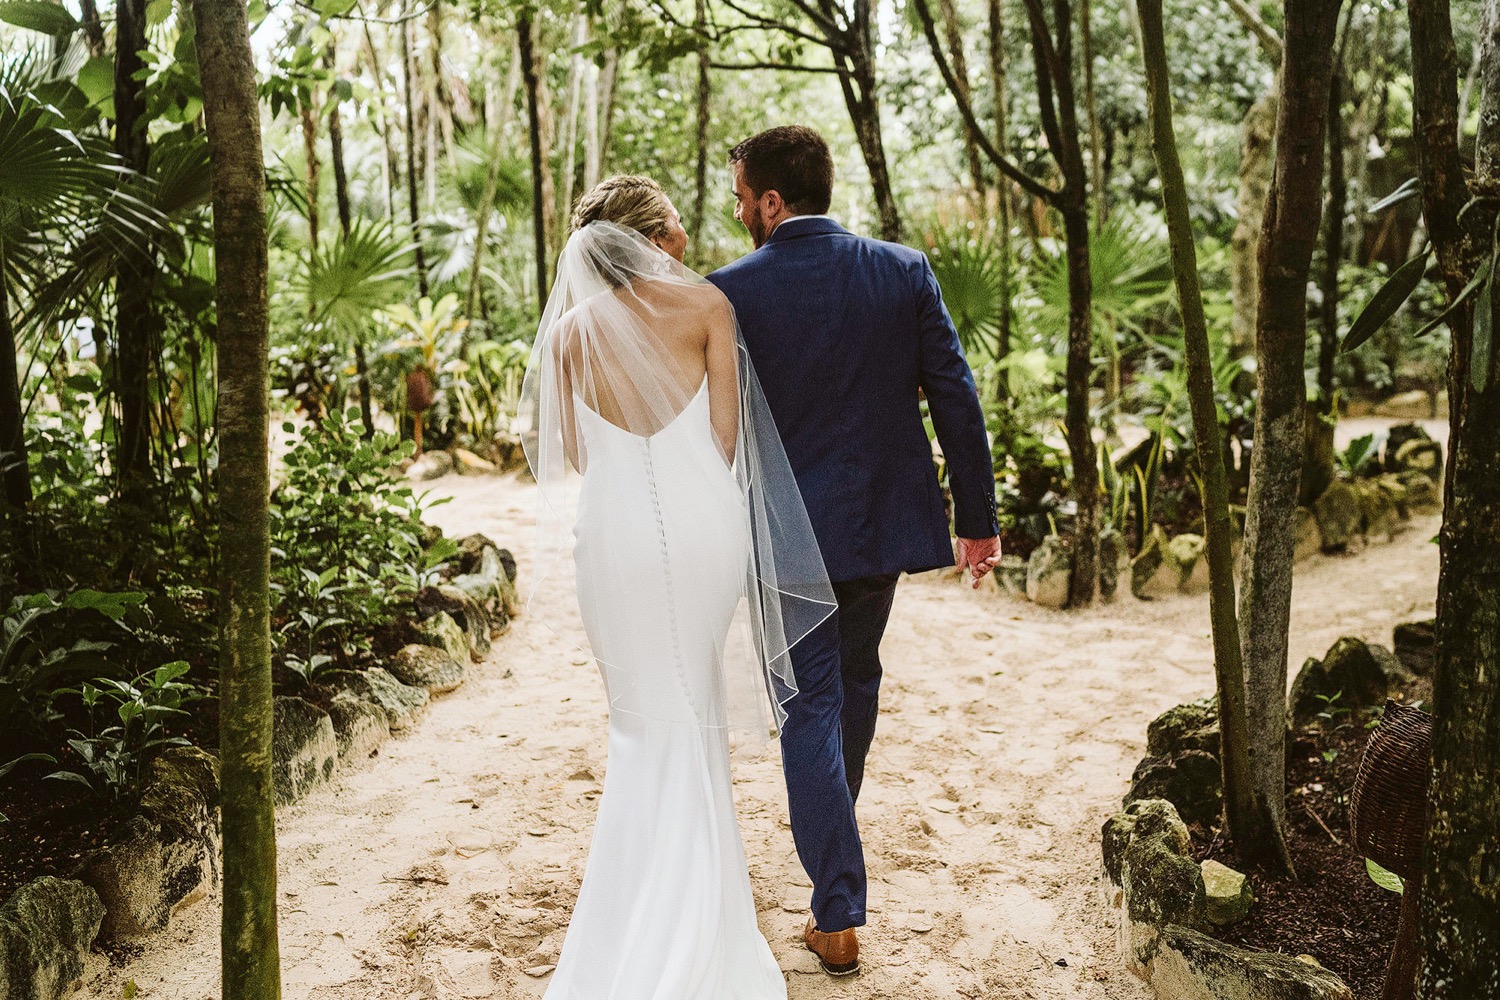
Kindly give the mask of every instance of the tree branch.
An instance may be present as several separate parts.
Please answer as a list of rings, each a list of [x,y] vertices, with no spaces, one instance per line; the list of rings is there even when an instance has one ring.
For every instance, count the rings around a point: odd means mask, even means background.
[[[1053,82],[1057,58],[1040,0],[1025,0],[1032,36],[1032,51],[1037,80],[1040,116],[1053,158],[1061,166],[1061,157],[1065,149],[1053,95]]]
[[[996,149],[976,120],[971,104],[961,94],[956,77],[939,43],[933,18],[927,0],[911,0],[919,17],[939,70],[955,100],[965,124],[975,142],[996,167],[1030,194],[1049,202],[1055,197],[1056,192],[1029,175]]]
[[[1280,35],[1260,17],[1258,13],[1244,0],[1226,0],[1230,8],[1255,37],[1270,60],[1279,66],[1281,60],[1283,45]]]
[[[818,45],[831,48],[843,45],[842,38],[829,38],[825,29],[825,36],[820,37],[786,23],[772,19],[744,8],[734,0],[719,0],[726,6],[737,13],[751,20],[751,26],[765,30],[776,30]],[[819,28],[825,27],[820,23]]]
[[[769,62],[729,63],[712,61],[708,64],[711,68],[725,70],[775,70],[812,73],[838,74],[842,71],[834,67],[821,67]]]

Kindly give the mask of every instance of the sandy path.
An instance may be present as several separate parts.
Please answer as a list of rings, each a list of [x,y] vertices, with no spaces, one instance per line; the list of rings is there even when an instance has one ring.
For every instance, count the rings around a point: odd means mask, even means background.
[[[860,811],[871,875],[870,926],[861,936],[867,971],[850,982],[818,974],[799,940],[809,889],[793,851],[776,759],[737,764],[737,796],[763,929],[788,976],[791,998],[1074,998],[1136,1000],[1147,994],[1113,962],[1112,929],[1096,890],[1098,828],[1121,796],[1154,713],[1212,691],[1206,597],[1179,597],[1144,604],[1130,597],[1083,615],[1048,611],[985,588],[978,594],[931,575],[902,583],[887,639],[885,700]],[[594,669],[536,621],[521,620],[459,692],[439,699],[407,737],[385,743],[374,766],[341,773],[332,785],[280,813],[283,966],[288,1000],[365,1000],[541,996],[581,877],[604,763],[606,705]],[[1291,647],[1294,666],[1347,633],[1389,644],[1391,625],[1431,610],[1437,570],[1436,517],[1417,522],[1394,542],[1350,558],[1316,557],[1298,568]],[[82,996],[115,999],[132,978],[142,999],[207,1000],[217,996],[217,908],[213,899],[187,909],[125,969],[111,969],[96,955]],[[433,492],[455,498],[432,513],[451,535],[480,530],[523,555],[532,488],[509,479],[448,477]],[[572,608],[571,596],[558,591],[554,606]]]

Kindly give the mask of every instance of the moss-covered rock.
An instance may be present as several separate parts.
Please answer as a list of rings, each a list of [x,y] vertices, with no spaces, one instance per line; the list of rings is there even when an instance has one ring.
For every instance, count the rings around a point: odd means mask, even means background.
[[[1104,869],[1116,891],[1113,895],[1120,914],[1122,937],[1128,950],[1127,959],[1138,970],[1146,967],[1156,952],[1161,931],[1171,922],[1203,927],[1206,902],[1200,869],[1190,856],[1191,845],[1187,829],[1170,802],[1159,800],[1135,801],[1105,824],[1103,835]]]
[[[1438,442],[1430,440],[1410,440],[1401,445],[1396,451],[1393,472],[1420,472],[1433,482],[1440,482],[1443,477],[1443,468],[1444,456],[1442,447]]]
[[[415,630],[415,636],[418,643],[430,646],[444,651],[457,662],[462,663],[469,662],[471,657],[469,645],[464,630],[449,613],[441,611],[417,623]]]
[[[323,682],[333,689],[348,691],[353,695],[382,708],[386,712],[388,724],[393,732],[407,727],[428,702],[429,696],[425,689],[405,685],[380,666],[360,671],[331,671],[323,674]]]
[[[425,619],[434,616],[440,612],[447,613],[462,629],[473,659],[477,662],[491,650],[491,615],[477,598],[452,584],[424,587],[416,596],[414,602],[419,615]]]
[[[1406,509],[1410,515],[1415,516],[1439,513],[1442,508],[1442,497],[1437,483],[1422,472],[1411,471],[1397,474],[1396,478],[1406,490]]]
[[[1196,750],[1219,756],[1221,743],[1217,701],[1216,696],[1170,708],[1150,723],[1147,730],[1147,752],[1153,756],[1168,756],[1188,750]]]
[[[1186,822],[1207,827],[1217,822],[1222,810],[1222,777],[1219,761],[1211,754],[1196,750],[1188,750],[1168,756],[1148,756],[1139,763],[1133,775],[1131,788],[1123,800],[1125,805],[1138,800],[1163,799],[1171,802]]]
[[[1210,584],[1207,560],[1205,556],[1206,543],[1203,535],[1184,533],[1171,538],[1167,546],[1166,560],[1174,565],[1178,576],[1178,591],[1184,593],[1206,593]]]
[[[1300,562],[1320,552],[1322,548],[1322,537],[1317,518],[1312,509],[1300,505],[1295,512],[1295,533],[1294,562]]]
[[[1371,543],[1391,541],[1402,528],[1402,519],[1399,511],[1388,492],[1375,483],[1366,481],[1358,481],[1352,484],[1359,499],[1361,518],[1361,530],[1366,540]]]
[[[276,801],[280,803],[293,803],[304,797],[314,788],[332,778],[338,759],[338,749],[332,721],[327,713],[301,698],[279,696],[274,699],[273,762],[273,784]]]
[[[1031,554],[1028,560],[1026,590],[1028,599],[1042,606],[1054,608],[1063,608],[1067,606],[1070,595],[1072,567],[1072,553],[1062,538],[1054,535],[1047,538]]]
[[[1179,581],[1177,570],[1167,559],[1168,537],[1160,525],[1152,525],[1131,564],[1131,590],[1135,597],[1146,600],[1177,592]]]
[[[1206,916],[1209,923],[1215,926],[1229,926],[1243,919],[1248,915],[1253,904],[1253,890],[1246,876],[1216,861],[1208,860],[1200,864],[1206,895]]]
[[[1322,660],[1309,657],[1292,683],[1288,699],[1290,723],[1296,729],[1313,721],[1332,704],[1347,709],[1380,707],[1392,692],[1409,679],[1409,674],[1391,651],[1377,644],[1368,644],[1355,637],[1345,637],[1338,640]]]
[[[1004,592],[1023,599],[1026,595],[1027,561],[1018,555],[1010,554],[1003,554],[995,573],[996,584]]]
[[[328,713],[334,729],[340,761],[345,762],[364,760],[373,755],[390,734],[390,727],[385,710],[346,691],[341,691],[330,701]]]
[[[1382,451],[1382,466],[1386,472],[1397,472],[1401,471],[1397,457],[1401,447],[1410,441],[1432,441],[1431,436],[1422,425],[1414,423],[1393,424],[1387,431]]]
[[[0,907],[0,996],[10,1000],[57,1000],[72,991],[83,971],[83,959],[99,932],[106,909],[94,889],[81,882],[45,876],[22,886]]]
[[[1321,538],[1321,547],[1324,552],[1342,552],[1359,536],[1363,520],[1363,512],[1358,493],[1349,482],[1339,481],[1334,483],[1312,504]]]
[[[1353,993],[1337,976],[1327,970],[1287,955],[1252,951],[1223,943],[1188,927],[1172,925],[1164,929],[1148,977],[1156,996],[1173,1000],[1353,1000]]]
[[[1393,630],[1394,653],[1407,670],[1419,676],[1430,676],[1435,666],[1435,618],[1399,624]]]
[[[431,694],[446,693],[459,687],[465,679],[465,670],[462,664],[456,660],[444,649],[417,644],[412,644],[401,648],[385,665],[392,675],[405,684],[426,689]]]
[[[1111,525],[1105,528],[1099,535],[1099,584],[1101,597],[1106,601],[1112,600],[1117,592],[1120,573],[1129,567],[1129,558],[1128,547],[1124,535]]]

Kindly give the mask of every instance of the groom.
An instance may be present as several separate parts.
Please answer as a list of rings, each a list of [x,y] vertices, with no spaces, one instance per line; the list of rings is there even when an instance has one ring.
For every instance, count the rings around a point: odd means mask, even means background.
[[[793,833],[800,859],[813,883],[812,912],[803,937],[828,974],[847,975],[859,970],[856,927],[866,923],[866,873],[854,810],[876,724],[882,665],[878,654],[899,575],[955,565],[955,551],[919,403],[924,396],[948,467],[955,512],[958,567],[970,573],[975,587],[1000,559],[993,476],[982,411],[973,379],[928,260],[918,251],[853,235],[827,216],[834,166],[826,140],[807,126],[782,126],[756,134],[731,150],[737,218],[746,226],[757,250],[708,276],[731,301],[807,508],[838,602],[838,612],[792,651],[799,694],[790,700],[781,742]]]

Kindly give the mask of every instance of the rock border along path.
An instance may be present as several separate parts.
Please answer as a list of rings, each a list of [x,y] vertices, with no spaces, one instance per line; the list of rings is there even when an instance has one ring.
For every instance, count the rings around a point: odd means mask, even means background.
[[[776,757],[736,764],[737,798],[762,926],[788,978],[792,1000],[987,998],[1142,1000],[1148,992],[1121,967],[1099,884],[1099,828],[1118,805],[1151,717],[1212,690],[1206,598],[1180,596],[1147,603],[1127,597],[1084,614],[1049,611],[986,588],[977,593],[932,575],[902,583],[884,650],[887,673],[881,720],[860,812],[872,880],[869,929],[861,936],[867,971],[850,981],[819,975],[799,940],[809,890],[794,854]],[[384,743],[373,766],[347,771],[280,815],[283,979],[288,1000],[541,997],[581,877],[604,767],[606,705],[595,669],[544,625],[523,616],[457,693],[439,697],[405,736]],[[1425,518],[1392,543],[1351,558],[1317,556],[1299,568],[1293,615],[1292,663],[1321,653],[1341,634],[1389,644],[1391,626],[1430,610],[1437,576],[1436,518]],[[140,1000],[197,1000],[218,996],[218,898],[185,910],[122,969],[91,955],[82,996],[114,999],[134,980]],[[433,494],[455,498],[431,514],[453,537],[480,530],[520,554],[523,593],[531,576],[525,551],[535,488],[510,478],[447,476]],[[576,613],[562,584],[544,597],[558,613]]]

